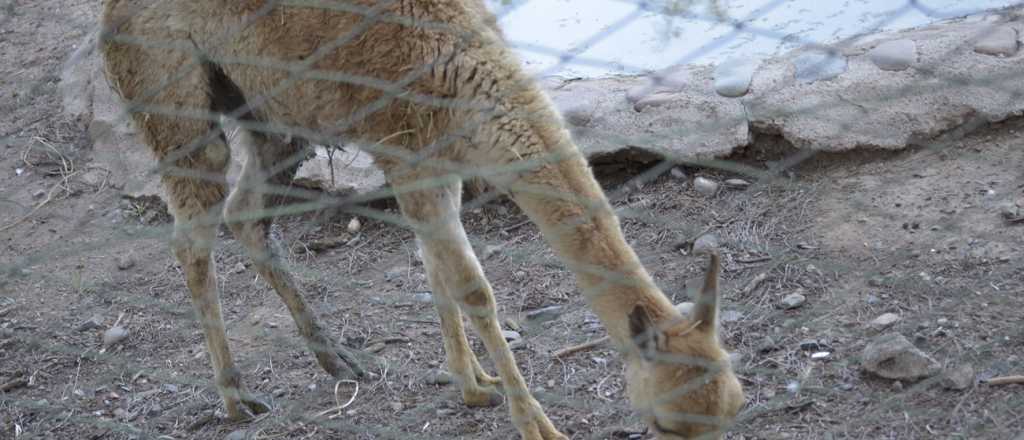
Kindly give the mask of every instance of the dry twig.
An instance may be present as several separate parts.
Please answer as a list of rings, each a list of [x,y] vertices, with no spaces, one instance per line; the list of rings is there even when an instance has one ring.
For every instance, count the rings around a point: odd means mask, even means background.
[[[1024,375],[1015,375],[1011,376],[1005,376],[992,378],[984,382],[990,385],[1001,385],[1020,384],[1024,384]]]
[[[582,351],[597,347],[609,341],[611,337],[606,336],[604,337],[564,348],[552,352],[552,356],[556,358],[564,357]]]

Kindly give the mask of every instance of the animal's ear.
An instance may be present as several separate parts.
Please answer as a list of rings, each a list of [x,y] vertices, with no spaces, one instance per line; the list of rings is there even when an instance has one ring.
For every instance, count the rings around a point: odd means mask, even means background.
[[[663,346],[665,335],[655,324],[648,311],[640,305],[635,305],[629,316],[629,324],[630,334],[642,357],[647,360],[652,360],[656,351]]]
[[[720,262],[718,253],[713,251],[708,252],[710,259],[709,265],[705,277],[705,281],[693,309],[691,316],[692,320],[697,323],[697,329],[701,330],[709,334],[715,334],[717,331],[717,325],[719,302],[718,283],[720,268]]]

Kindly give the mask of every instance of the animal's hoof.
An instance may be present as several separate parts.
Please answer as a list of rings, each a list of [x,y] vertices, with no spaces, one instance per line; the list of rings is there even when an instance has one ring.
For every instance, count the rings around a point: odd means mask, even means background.
[[[504,397],[492,386],[481,386],[474,390],[463,390],[463,399],[466,405],[470,407],[493,407],[501,405],[504,401]]]
[[[251,416],[257,416],[271,411],[272,408],[270,404],[263,400],[249,393],[244,393],[241,397],[241,402],[248,410]]]

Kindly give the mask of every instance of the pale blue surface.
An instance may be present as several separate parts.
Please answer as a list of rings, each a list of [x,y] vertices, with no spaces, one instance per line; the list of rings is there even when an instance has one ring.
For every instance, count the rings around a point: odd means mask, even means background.
[[[762,57],[774,55],[810,42],[828,43],[867,32],[915,27],[947,18],[969,15],[990,9],[1020,4],[1021,0],[920,0],[921,9],[910,8],[905,0],[719,0],[725,19],[720,18],[708,7],[710,0],[671,0],[649,1],[645,10],[637,0],[484,0],[500,17],[500,23],[507,37],[517,50],[530,72],[537,74],[571,76],[602,76],[658,69],[677,64],[702,64],[717,63],[731,57]],[[663,14],[666,5],[676,5],[678,12],[675,16]],[[578,58],[559,65],[559,57],[574,53]],[[731,26],[736,21],[745,27],[738,30]]]

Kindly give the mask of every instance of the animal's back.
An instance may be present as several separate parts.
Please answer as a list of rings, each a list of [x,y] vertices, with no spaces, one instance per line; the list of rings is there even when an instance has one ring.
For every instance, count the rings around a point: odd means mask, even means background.
[[[129,102],[151,94],[154,87],[180,88],[200,86],[194,82],[176,82],[173,76],[187,69],[205,69],[211,94],[216,96],[239,92],[244,99],[195,111],[229,111],[243,100],[254,108],[253,117],[301,132],[336,135],[338,126],[343,132],[375,140],[396,132],[414,129],[407,118],[394,119],[396,115],[418,114],[437,129],[450,112],[445,108],[402,100],[380,101],[388,93],[411,93],[441,98],[454,97],[456,84],[448,84],[443,72],[445,61],[461,51],[501,41],[493,17],[479,0],[355,1],[317,7],[267,6],[261,1],[169,1],[153,3],[137,0],[106,0],[103,21],[106,29],[114,31],[113,43],[103,46],[110,76]],[[228,90],[218,90],[219,80],[226,80]]]

